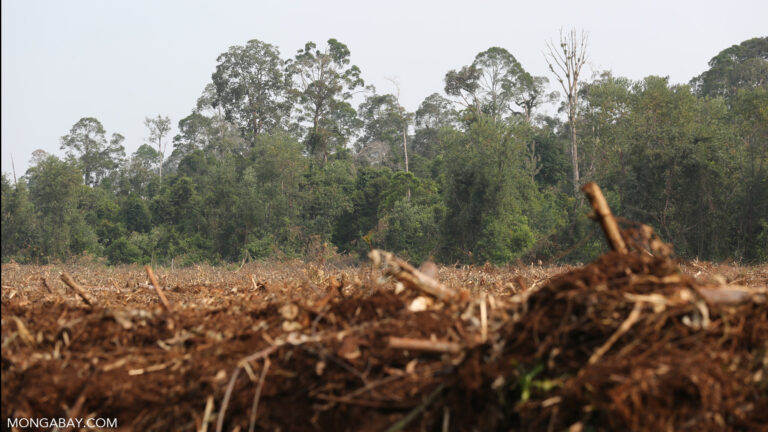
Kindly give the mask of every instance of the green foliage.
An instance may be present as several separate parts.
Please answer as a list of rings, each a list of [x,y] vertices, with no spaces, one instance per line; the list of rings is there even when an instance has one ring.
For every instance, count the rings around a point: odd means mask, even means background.
[[[355,145],[358,152],[365,149],[371,143],[385,143],[388,155],[396,161],[402,159],[402,139],[403,119],[400,111],[400,107],[395,96],[389,94],[385,95],[372,94],[368,96],[358,109],[358,114],[362,122],[362,133]]]
[[[760,262],[768,262],[768,219],[763,219],[760,223],[760,227],[759,234],[757,235],[755,251],[754,250],[755,258]]]
[[[120,209],[121,221],[129,232],[133,232],[146,233],[150,231],[152,226],[151,215],[147,203],[136,195],[129,195],[120,202]]]
[[[723,150],[728,145],[723,134],[726,124],[726,107],[721,103],[696,99],[687,86],[668,86],[666,79],[650,77],[635,86],[624,131],[619,131],[628,138],[626,168],[627,174],[621,193],[626,216],[657,226],[663,236],[675,244],[678,252],[710,259],[720,257],[733,246],[723,242],[718,233],[728,231],[728,220],[725,202],[732,188],[729,184],[734,168]]]
[[[86,117],[80,119],[71,129],[69,133],[61,138],[61,149],[66,151],[67,156],[77,160],[83,172],[85,184],[89,186],[95,186],[112,170],[117,168],[124,155],[124,148],[122,144],[124,137],[119,134],[113,134],[111,139],[107,141],[102,124],[96,118]]]
[[[30,199],[35,209],[35,217],[39,221],[40,245],[40,252],[44,256],[60,259],[66,258],[72,253],[78,254],[93,246],[93,237],[84,225],[83,215],[78,208],[79,198],[84,191],[82,187],[83,177],[81,171],[76,167],[51,155],[27,171],[27,178],[29,182]]]
[[[118,204],[110,195],[107,190],[100,188],[93,189],[84,189],[80,197],[79,208],[82,212],[86,223],[93,228],[96,235],[100,243],[104,246],[108,246],[111,242],[124,234],[125,228],[121,220],[120,213],[120,208]]]
[[[194,112],[179,121],[178,125],[179,133],[173,138],[174,150],[171,156],[174,159],[180,159],[195,150],[200,150],[207,149],[214,134],[214,120],[205,116],[198,112]]]
[[[314,169],[307,174],[301,186],[302,200],[301,223],[307,243],[310,236],[317,235],[324,242],[330,241],[334,233],[345,228],[338,225],[343,215],[352,211],[353,207],[351,198],[355,183],[355,168],[352,162],[343,160],[330,160],[323,169]]]
[[[151,160],[158,168],[158,175],[162,177],[163,160],[165,156],[165,152],[167,147],[167,142],[163,142],[166,135],[170,132],[171,128],[170,118],[159,115],[154,118],[146,117],[144,123],[150,133],[147,139],[152,144],[157,146],[157,151],[155,154],[149,153],[147,149],[143,148],[146,144],[140,148],[139,156]]]
[[[552,121],[546,126],[537,130],[531,139],[534,156],[538,169],[534,177],[535,181],[542,187],[556,187],[564,185],[569,180],[570,162],[564,149],[567,147],[567,141],[562,137],[557,135],[556,131],[559,125],[556,121]]]
[[[144,257],[139,247],[129,242],[129,240],[124,237],[120,237],[120,238],[111,243],[106,249],[106,255],[110,264],[131,263],[141,263]]]
[[[533,245],[536,239],[534,233],[528,225],[528,219],[524,216],[505,215],[500,218],[490,218],[484,225],[482,230],[479,234],[475,248],[477,258],[480,262],[488,261],[498,264],[512,261],[524,255]]]
[[[251,258],[256,259],[262,259],[272,257],[275,253],[276,240],[271,235],[267,235],[261,238],[254,238],[247,243],[246,248]]]
[[[457,114],[451,102],[438,94],[435,93],[425,98],[415,113],[415,123],[416,129],[414,137],[412,141],[412,149],[415,154],[429,159],[433,159],[443,153],[444,147],[445,137],[450,134],[453,126],[457,121]]]
[[[382,242],[380,246],[414,262],[418,263],[435,256],[439,245],[439,227],[442,210],[438,204],[430,205],[419,204],[402,198],[393,204],[391,211],[387,212],[381,223],[382,227],[377,237]]]
[[[301,252],[300,230],[299,223],[302,197],[301,186],[308,168],[308,162],[302,154],[302,144],[286,135],[260,136],[249,157],[252,163],[243,173],[235,207],[238,223],[244,227],[244,243],[250,242],[251,236],[261,239],[270,238],[274,239],[276,247],[286,254],[293,255]]]
[[[379,214],[388,213],[394,208],[395,203],[407,196],[409,190],[411,194],[411,200],[417,204],[431,205],[436,204],[439,199],[437,185],[433,180],[418,178],[413,173],[401,171],[396,171],[390,178],[387,187],[382,193],[380,197],[379,208]]]
[[[737,168],[737,177],[740,183],[732,192],[738,213],[738,224],[734,231],[737,242],[735,249],[738,256],[742,254],[749,260],[765,260],[760,258],[765,243],[758,240],[761,216],[768,214],[768,85],[752,90],[739,90],[731,103],[730,118],[737,141],[730,147],[728,156],[736,161]]]
[[[531,123],[534,110],[542,104],[553,101],[558,93],[547,93],[546,86],[549,80],[545,77],[533,76],[526,72],[516,58],[504,48],[492,47],[476,55],[472,64],[461,69],[449,71],[445,77],[445,92],[466,109],[467,120],[472,121],[479,119],[481,115],[496,121],[509,120],[520,113],[527,123]]]
[[[283,69],[285,62],[280,58],[278,48],[270,44],[257,40],[252,40],[243,46],[234,46],[217,58],[218,65],[212,77],[215,93],[211,103],[213,107],[222,107],[227,120],[237,125],[252,144],[258,135],[277,131],[282,127],[291,106],[286,99],[289,83]]]
[[[148,171],[162,162],[162,155],[156,150],[148,144],[142,144],[132,156],[132,158],[135,162],[135,166],[142,168]]]
[[[448,245],[447,257],[454,259],[470,256],[495,262],[503,262],[509,258],[523,255],[536,239],[528,224],[528,214],[532,203],[538,201],[539,194],[532,177],[525,172],[526,146],[524,140],[518,137],[519,129],[498,123],[489,117],[481,117],[458,142],[452,143],[446,161],[444,193],[446,206],[444,233]]]
[[[334,39],[329,39],[325,48],[321,51],[314,42],[308,42],[303,49],[299,50],[294,59],[287,65],[287,71],[294,84],[291,94],[297,102],[297,110],[299,121],[309,125],[305,141],[309,154],[321,158],[324,164],[330,154],[344,146],[352,131],[357,126],[354,111],[347,101],[351,99],[353,90],[364,85],[359,68],[350,64],[350,51],[346,45]]]
[[[358,170],[354,190],[350,197],[351,209],[340,216],[332,241],[340,247],[342,251],[355,252],[362,254],[367,253],[368,246],[360,239],[377,229],[380,218],[379,210],[382,197],[389,186],[392,175],[391,169],[384,167],[366,167]]]
[[[709,62],[710,69],[690,81],[692,85],[701,96],[722,96],[728,98],[735,96],[739,89],[752,89],[768,86],[768,37],[757,37],[732,46],[722,51]]]
[[[176,258],[179,265],[184,266],[203,262],[214,263],[218,262],[218,257],[211,253],[211,241],[201,233],[195,233],[190,236],[184,235],[180,235],[174,231],[171,246],[169,249],[169,255]]]
[[[2,175],[2,224],[2,259],[13,256],[18,261],[25,262],[41,256],[39,230],[34,212],[34,206],[30,200],[29,193],[26,183],[23,179],[12,186],[7,176]]]
[[[83,255],[105,257],[110,263],[174,261],[177,265],[268,258],[328,257],[338,252],[363,255],[372,247],[382,247],[415,262],[431,258],[445,262],[505,263],[523,260],[589,261],[606,249],[601,232],[591,220],[571,181],[571,126],[555,117],[536,115],[539,105],[553,101],[543,77],[530,76],[510,52],[496,46],[478,54],[472,64],[446,74],[445,91],[453,101],[432,93],[412,116],[399,104],[398,96],[370,93],[356,111],[350,104],[353,93],[363,85],[360,70],[351,64],[349,47],[331,38],[322,50],[310,42],[290,61],[282,60],[275,46],[254,40],[224,52],[193,113],[179,121],[172,154],[164,161],[163,140],[170,128],[170,120],[160,116],[150,122],[150,140],[124,161],[120,134],[108,141],[101,123],[87,116],[76,123],[61,142],[67,161],[36,150],[30,170],[17,181],[2,177],[2,260],[62,260]],[[598,181],[616,214],[653,226],[684,257],[717,260],[729,257],[752,262],[768,261],[768,85],[765,80],[765,38],[755,38],[720,52],[710,63],[710,68],[688,85],[671,85],[667,78],[649,77],[637,82],[605,72],[582,84],[578,97],[578,166],[582,181]],[[403,137],[409,144],[409,169],[405,171]],[[383,150],[387,156],[377,159],[364,153]],[[349,145],[355,139],[357,156]]]

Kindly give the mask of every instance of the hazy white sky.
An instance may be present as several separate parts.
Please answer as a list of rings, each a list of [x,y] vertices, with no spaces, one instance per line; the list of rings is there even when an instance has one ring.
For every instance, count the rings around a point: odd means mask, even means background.
[[[470,63],[477,53],[495,45],[508,49],[532,74],[549,76],[543,54],[546,41],[557,38],[560,27],[588,30],[591,71],[610,69],[616,74],[638,80],[648,75],[668,75],[673,83],[684,83],[707,68],[707,61],[723,49],[749,38],[768,35],[768,0],[693,1],[683,0],[477,1],[328,1],[316,0],[246,1],[212,1],[2,0],[2,171],[10,174],[12,154],[18,176],[26,171],[33,150],[40,149],[60,155],[59,140],[79,118],[89,116],[99,118],[110,136],[114,131],[125,135],[126,154],[132,153],[147,137],[143,118],[160,114],[170,116],[173,124],[189,114],[215,68],[217,55],[232,47],[256,38],[278,46],[284,59],[290,57],[309,40],[322,44],[332,36],[349,46],[353,63],[359,66],[367,84],[374,84],[381,93],[394,90],[387,77],[400,82],[402,103],[414,111],[426,95],[442,91],[444,73]]]

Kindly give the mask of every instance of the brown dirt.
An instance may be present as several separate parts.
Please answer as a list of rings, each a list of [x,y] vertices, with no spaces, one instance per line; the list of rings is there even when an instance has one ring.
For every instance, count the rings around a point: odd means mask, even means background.
[[[35,267],[9,264],[2,267],[2,428],[6,430],[8,417],[116,417],[122,430],[201,430],[208,397],[215,403],[206,428],[213,431],[221,417],[224,430],[249,430],[253,400],[267,360],[255,424],[257,430],[304,431],[382,431],[419,410],[401,430],[465,430],[758,430],[768,423],[768,308],[765,302],[768,267],[744,267],[695,262],[679,265],[666,258],[636,252],[624,255],[608,253],[586,267],[440,267],[440,281],[462,292],[461,298],[443,302],[426,300],[426,310],[412,311],[408,307],[422,294],[409,290],[395,294],[395,284],[367,265],[355,269],[304,263],[257,263],[231,268],[196,267],[177,270],[155,269],[175,312],[165,312],[141,267],[108,267],[86,264]],[[407,351],[388,347],[389,336],[453,342],[462,347],[456,354]],[[736,305],[716,304],[701,295],[705,289],[730,289],[735,285],[744,286],[749,298]],[[98,301],[96,307],[87,307],[57,277],[65,269]],[[487,313],[486,340],[482,339],[481,305],[485,302]],[[221,411],[231,382],[231,398]]]

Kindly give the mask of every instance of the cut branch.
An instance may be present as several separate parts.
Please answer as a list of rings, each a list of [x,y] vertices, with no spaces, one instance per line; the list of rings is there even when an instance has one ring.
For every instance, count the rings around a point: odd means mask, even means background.
[[[172,308],[168,300],[162,291],[153,272],[151,267],[147,264],[145,267],[146,272],[160,299],[163,305],[168,312],[173,312]]]
[[[435,399],[442,391],[447,384],[443,383],[438,386],[424,401],[422,404],[415,408],[400,420],[387,429],[386,432],[397,432],[403,430],[407,426],[423,412]]]
[[[374,249],[369,255],[375,266],[380,264],[384,264],[384,274],[391,276],[409,287],[418,289],[436,297],[442,300],[454,297],[457,295],[456,291],[445,286],[435,279],[414,268],[412,265],[388,252],[376,249]]]
[[[60,278],[64,283],[73,289],[88,306],[93,306],[95,303],[80,285],[76,283],[72,277],[66,272],[61,272]]]
[[[252,404],[249,422],[249,432],[254,432],[256,423],[259,401],[266,375],[270,367],[270,362],[268,357],[265,357],[264,362],[257,386]]]
[[[224,420],[225,414],[233,391],[235,386],[236,381],[239,376],[241,369],[240,367],[237,367],[233,373],[228,384],[217,418],[216,432],[223,432]]]
[[[615,219],[608,205],[606,200],[597,184],[593,182],[589,182],[583,186],[582,190],[586,195],[590,202],[594,211],[595,217],[600,224],[604,232],[611,249],[620,253],[627,253],[628,249],[621,235],[621,232]]]
[[[394,349],[400,349],[418,351],[453,353],[457,353],[461,351],[463,346],[458,343],[445,341],[436,341],[425,339],[404,338],[392,336],[388,338],[388,347]]]
[[[591,355],[588,361],[589,366],[598,362],[601,357],[612,347],[619,338],[631,329],[631,328],[640,318],[643,306],[643,302],[638,302],[625,320],[611,337]]]

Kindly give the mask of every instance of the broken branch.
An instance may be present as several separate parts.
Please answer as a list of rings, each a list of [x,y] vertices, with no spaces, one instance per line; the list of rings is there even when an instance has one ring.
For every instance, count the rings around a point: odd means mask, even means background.
[[[259,402],[262,389],[267,373],[270,367],[270,362],[269,357],[265,357],[264,362],[257,386],[254,396],[250,415],[249,428],[249,432],[254,432],[256,423]]]
[[[61,272],[60,278],[63,282],[75,291],[85,303],[89,306],[93,306],[95,303],[80,285],[76,283],[72,277],[66,272]]]
[[[582,191],[585,193],[591,204],[594,211],[595,217],[600,224],[605,234],[610,247],[613,250],[620,253],[627,253],[628,249],[621,235],[621,232],[607,202],[598,185],[593,182],[589,182],[582,187]]]
[[[641,315],[643,304],[642,302],[637,302],[627,318],[620,326],[615,333],[611,335],[609,339],[592,354],[588,361],[588,364],[592,365],[596,363],[613,345],[622,335],[629,331],[634,324],[639,320]]]
[[[162,291],[153,272],[151,267],[147,264],[145,267],[146,272],[160,299],[163,305],[168,312],[173,312],[172,308],[168,300]]]
[[[370,252],[369,256],[375,265],[384,264],[384,273],[393,277],[407,286],[421,290],[442,300],[449,298],[455,297],[457,293],[453,289],[449,288],[430,276],[418,270],[405,261],[388,252],[381,250],[375,249]]]
[[[388,348],[419,351],[457,353],[461,351],[462,347],[459,343],[444,341],[438,341],[419,339],[395,337],[391,336],[388,340]]]

